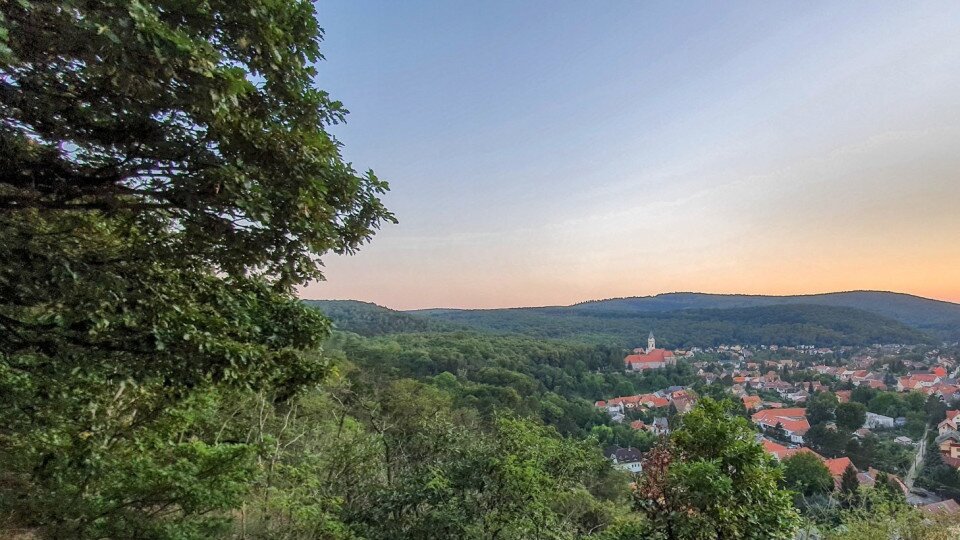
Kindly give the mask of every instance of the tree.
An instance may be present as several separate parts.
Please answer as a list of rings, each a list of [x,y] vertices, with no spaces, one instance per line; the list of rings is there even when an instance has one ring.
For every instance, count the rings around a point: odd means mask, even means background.
[[[871,412],[892,417],[899,417],[904,408],[903,399],[897,394],[893,392],[880,392],[867,404],[867,409]]]
[[[853,402],[839,404],[835,412],[837,426],[842,429],[853,431],[859,429],[864,425],[866,418],[866,407],[861,403]]]
[[[0,474],[19,481],[0,485],[0,510],[20,524],[52,537],[211,537],[225,522],[222,512],[238,504],[255,472],[254,459],[264,448],[246,437],[224,438],[218,429],[220,409],[253,388],[270,393],[281,403],[329,374],[329,362],[315,350],[329,332],[329,321],[293,296],[293,286],[321,276],[321,257],[328,252],[353,253],[384,223],[394,220],[378,199],[388,186],[371,173],[360,175],[339,156],[339,145],[326,128],[344,117],[342,106],[313,85],[313,62],[319,59],[320,30],[308,2],[143,2],[14,2],[0,6],[0,390]]]
[[[755,439],[754,431],[746,419],[728,414],[730,403],[703,398],[694,410],[682,417],[681,426],[672,434],[669,444],[656,450],[634,496],[636,508],[647,516],[654,533],[671,538],[791,538],[798,524],[798,516],[792,506],[788,492],[777,487],[782,474]]]
[[[789,437],[786,431],[781,422],[777,422],[777,424],[770,430],[768,430],[770,435],[776,440],[785,441],[789,441]]]
[[[911,411],[918,412],[924,411],[927,399],[927,398],[923,393],[916,391],[911,391],[904,396],[903,399],[904,406]]]
[[[863,502],[841,512],[839,516],[839,526],[826,532],[825,539],[830,540],[859,540],[868,538],[879,539],[896,538],[914,540],[951,540],[956,538],[956,523],[948,516],[930,516],[901,502],[884,500],[881,495],[880,500],[872,500],[869,493],[865,493]]]
[[[879,391],[868,386],[856,386],[851,393],[851,401],[860,403],[867,405],[879,392]]]
[[[810,397],[806,407],[806,416],[811,425],[814,425],[834,420],[834,413],[839,404],[837,397],[831,392],[821,392]]]
[[[834,481],[829,471],[820,458],[810,452],[800,452],[788,458],[783,461],[784,475],[784,486],[806,497],[828,493],[834,488]]]
[[[829,457],[837,457],[843,454],[848,442],[851,438],[850,433],[842,430],[828,428],[826,424],[815,424],[806,433],[805,438],[819,452]]]
[[[325,127],[344,121],[345,108],[314,85],[322,35],[310,2],[214,2],[189,4],[159,0],[141,1],[130,6],[108,3],[13,2],[3,4],[0,40],[0,112],[5,120],[0,135],[0,211],[137,213],[150,216],[166,229],[177,229],[178,250],[191,254],[232,275],[255,274],[272,276],[286,286],[321,277],[317,256],[330,250],[348,254],[369,238],[382,222],[394,220],[378,198],[388,187],[371,172],[360,175],[340,158],[339,145]]]
[[[857,472],[852,464],[846,467],[841,476],[840,486],[839,487],[841,495],[850,500],[855,499],[859,486],[859,481],[857,477]]]
[[[898,483],[885,472],[879,472],[875,479],[874,489],[885,499],[892,501],[906,502],[905,496]]]

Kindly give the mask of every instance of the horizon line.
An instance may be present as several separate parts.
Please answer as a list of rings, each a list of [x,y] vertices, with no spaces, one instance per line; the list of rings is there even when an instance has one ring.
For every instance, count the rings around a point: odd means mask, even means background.
[[[669,295],[690,294],[710,296],[732,296],[769,298],[806,297],[858,293],[879,293],[906,296],[929,301],[942,303],[960,307],[960,302],[923,296],[916,294],[888,290],[872,289],[854,289],[846,290],[810,293],[784,294],[767,294],[716,292],[688,291],[670,291],[646,295],[622,296],[589,299],[567,304],[521,305],[493,307],[462,307],[442,306],[408,309],[398,309],[372,301],[353,298],[311,298],[299,297],[303,301],[352,301],[368,303],[396,311],[403,312],[410,312],[436,310],[479,311],[515,309],[569,307],[603,301],[650,298]]]

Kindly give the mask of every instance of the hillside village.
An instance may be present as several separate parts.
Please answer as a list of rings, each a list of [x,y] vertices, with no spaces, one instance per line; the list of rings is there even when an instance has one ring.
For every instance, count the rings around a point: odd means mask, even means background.
[[[756,427],[758,441],[769,455],[782,462],[799,455],[813,456],[828,469],[836,492],[850,485],[873,487],[879,482],[897,489],[910,503],[932,514],[960,514],[960,486],[938,485],[938,469],[960,470],[960,367],[955,356],[936,347],[888,344],[865,347],[763,346],[723,345],[712,348],[670,349],[658,348],[652,331],[645,347],[637,348],[623,358],[625,373],[648,373],[687,363],[697,378],[693,385],[671,386],[643,394],[612,397],[594,402],[597,409],[605,412],[611,420],[658,438],[665,436],[696,403],[700,395],[732,400],[742,415]],[[616,467],[632,472],[641,471],[645,455],[636,448],[606,447],[605,454]]]

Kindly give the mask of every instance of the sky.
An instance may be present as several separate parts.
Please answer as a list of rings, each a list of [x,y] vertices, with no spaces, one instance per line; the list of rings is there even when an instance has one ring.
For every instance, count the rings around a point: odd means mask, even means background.
[[[795,294],[867,289],[895,291],[960,302],[960,2],[651,2],[338,0],[318,2],[317,13],[326,35],[316,83],[351,110],[347,123],[331,130],[342,143],[344,157],[360,171],[372,169],[392,186],[384,201],[400,223],[386,226],[354,257],[325,256],[325,279],[300,290],[302,298],[360,299],[397,309],[440,307],[478,308],[568,304],[584,300],[682,291],[764,294]]]

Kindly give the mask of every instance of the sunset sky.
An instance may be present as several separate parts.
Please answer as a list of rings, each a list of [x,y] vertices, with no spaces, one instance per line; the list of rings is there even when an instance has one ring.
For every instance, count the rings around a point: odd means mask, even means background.
[[[386,227],[356,257],[326,257],[326,281],[305,287],[302,298],[355,298],[395,308],[557,305],[590,299],[681,291],[786,294],[862,289],[892,290],[960,302],[960,2],[534,2],[370,1],[320,1],[317,10],[327,35],[317,83],[351,109],[347,124],[334,128],[347,158],[360,170],[371,168],[392,184],[385,201],[401,223]]]

